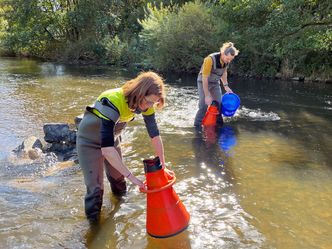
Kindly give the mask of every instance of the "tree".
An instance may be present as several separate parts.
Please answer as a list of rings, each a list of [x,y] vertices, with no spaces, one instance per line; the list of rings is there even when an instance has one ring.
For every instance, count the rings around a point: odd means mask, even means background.
[[[198,2],[184,4],[182,7],[173,6],[165,7],[162,5],[158,8],[150,4],[147,9],[146,18],[140,21],[143,29],[139,35],[144,43],[144,48],[148,48],[150,52],[146,53],[146,62],[156,68],[166,71],[188,72],[197,71],[202,62],[203,57],[215,49],[218,49],[218,43],[215,36],[216,26],[208,8],[203,4]]]
[[[280,1],[260,0],[246,1],[236,0],[232,1],[224,0],[220,2],[218,11],[223,20],[230,24],[234,31],[233,36],[235,40],[240,46],[245,59],[241,61],[250,66],[244,69],[261,74],[267,73],[272,75],[278,71],[282,71],[287,76],[298,73],[312,74],[324,72],[329,73],[321,65],[331,69],[331,63],[328,59],[331,55],[331,33],[332,15],[330,2],[326,0],[296,0],[290,1],[284,0]]]

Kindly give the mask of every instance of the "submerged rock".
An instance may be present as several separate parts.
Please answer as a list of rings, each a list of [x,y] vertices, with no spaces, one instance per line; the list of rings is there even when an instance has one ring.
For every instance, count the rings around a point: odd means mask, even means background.
[[[76,148],[76,131],[75,125],[71,125],[66,123],[47,123],[43,126],[44,136],[44,140],[38,138],[34,136],[31,136],[24,140],[21,145],[14,149],[12,154],[10,155],[9,160],[11,163],[19,165],[24,164],[29,164],[29,161],[35,161],[35,163],[41,161],[46,158],[50,154],[55,155],[58,162],[68,161],[72,161],[78,164],[78,158]],[[81,119],[79,116],[75,118],[75,123],[79,124]]]
[[[44,139],[37,138],[36,136],[30,136],[24,140],[21,144],[11,152],[3,163],[4,167],[0,167],[0,176],[4,175],[11,178],[28,178],[42,176],[48,176],[56,174],[60,172],[68,172],[65,174],[70,174],[70,172],[78,170],[79,169],[77,152],[76,147],[76,134],[77,130],[74,124],[60,123],[47,123],[43,126],[44,134]],[[81,118],[75,118],[75,123],[79,124]]]
[[[40,158],[43,152],[43,150],[45,147],[40,139],[34,136],[30,136],[22,142],[23,143],[13,150],[14,155],[18,158],[21,159],[28,159],[35,160]]]

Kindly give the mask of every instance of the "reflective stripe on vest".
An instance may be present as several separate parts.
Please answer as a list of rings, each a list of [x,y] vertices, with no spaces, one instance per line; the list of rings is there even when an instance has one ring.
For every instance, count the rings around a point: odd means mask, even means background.
[[[88,107],[91,111],[99,117],[109,119],[115,122],[115,123],[120,122],[128,122],[132,120],[135,116],[135,114],[129,107],[123,92],[123,88],[114,89],[108,90],[102,93],[97,99],[97,100],[93,106]],[[142,113],[144,115],[150,115],[154,113],[154,109],[153,107]],[[105,100],[109,101],[108,103],[104,103]],[[111,107],[113,105],[114,109]]]
[[[120,116],[119,112],[111,107],[107,105],[102,104],[101,102],[97,100],[92,106],[88,106],[87,109],[87,110],[91,112],[91,111],[99,117],[102,118],[114,121],[116,123],[118,120]]]

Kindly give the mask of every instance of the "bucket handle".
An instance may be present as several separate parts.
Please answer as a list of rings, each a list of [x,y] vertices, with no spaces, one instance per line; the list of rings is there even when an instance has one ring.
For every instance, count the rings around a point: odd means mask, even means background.
[[[154,193],[162,191],[169,188],[175,183],[176,179],[175,175],[171,180],[168,181],[168,185],[167,183],[166,185],[161,187],[161,188],[150,190],[142,189],[144,188],[139,188],[139,191],[145,193]],[[146,181],[143,182],[146,187]]]

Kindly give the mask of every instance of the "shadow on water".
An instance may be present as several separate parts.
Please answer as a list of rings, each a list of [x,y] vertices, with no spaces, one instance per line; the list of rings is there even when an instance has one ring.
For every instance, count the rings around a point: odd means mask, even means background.
[[[119,198],[111,198],[112,204],[113,204],[113,208],[108,214],[107,218],[101,216],[100,222],[96,223],[90,223],[89,225],[89,229],[86,234],[85,237],[87,248],[105,248],[105,239],[101,242],[100,238],[109,238],[109,234],[113,234],[112,235],[116,234],[116,227],[115,216],[121,206],[121,203],[123,203],[123,199]],[[116,241],[113,241],[114,244],[113,247],[116,243]]]
[[[19,60],[16,58],[5,58],[1,57],[0,67],[1,65],[0,71],[12,75],[22,76],[27,75],[29,78],[34,75],[39,76],[48,77],[68,75],[77,76],[90,76],[94,75],[98,76],[107,75],[113,75],[116,77],[122,77],[125,75],[129,78],[136,75],[137,71],[125,68],[121,68],[111,67],[107,65],[102,65],[98,66],[94,65],[72,65],[68,64],[66,65],[58,63],[49,62],[45,62],[23,58]]]
[[[192,247],[191,245],[190,234],[187,229],[179,234],[168,238],[160,239],[149,236],[147,238],[147,245],[144,249],[171,249],[169,248],[176,249],[191,249]]]

